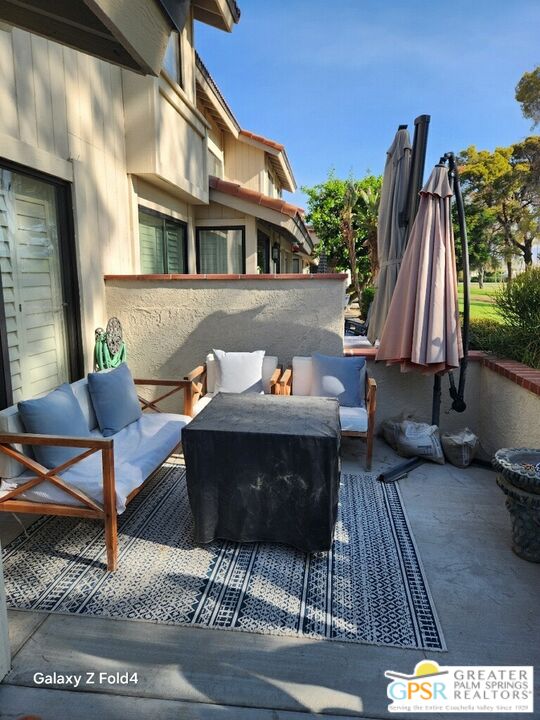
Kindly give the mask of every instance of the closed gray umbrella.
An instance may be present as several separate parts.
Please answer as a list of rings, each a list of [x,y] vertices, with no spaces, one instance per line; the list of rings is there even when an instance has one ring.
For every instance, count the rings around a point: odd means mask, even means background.
[[[387,364],[400,363],[403,371],[415,368],[425,373],[440,373],[459,367],[463,352],[462,340],[459,319],[456,266],[451,213],[451,201],[452,193],[447,168],[441,163],[435,167],[421,193],[419,208],[412,228],[382,335],[376,359],[385,360]]]
[[[381,336],[396,283],[404,250],[407,229],[405,223],[399,224],[406,205],[411,163],[411,145],[408,130],[403,128],[398,130],[392,144],[387,153],[378,218],[378,234],[377,239],[379,268],[376,293],[369,312],[368,338],[372,344]]]

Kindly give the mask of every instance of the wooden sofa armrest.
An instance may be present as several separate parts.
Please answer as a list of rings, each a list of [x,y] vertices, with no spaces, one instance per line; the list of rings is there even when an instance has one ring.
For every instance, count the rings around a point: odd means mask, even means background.
[[[279,389],[279,394],[284,395],[290,395],[292,387],[292,368],[288,367],[283,373],[279,381],[280,391]]]
[[[35,473],[36,477],[30,479],[7,493],[0,498],[0,505],[14,498],[37,485],[47,481],[56,486],[85,506],[95,512],[109,514],[116,513],[116,500],[114,466],[114,439],[98,438],[90,438],[24,433],[1,433],[0,438],[0,452],[9,456],[31,471]],[[102,452],[104,507],[91,498],[84,492],[72,487],[59,477],[59,474],[96,452]],[[35,460],[26,456],[11,446],[14,444],[59,446],[68,447],[79,447],[84,451],[53,469],[46,468]]]
[[[207,366],[204,364],[198,366],[185,376],[184,380],[190,384],[190,389],[185,391],[184,396],[185,403],[184,406],[184,414],[193,417],[195,407],[201,396],[205,394],[206,390]]]
[[[206,372],[206,365],[199,365],[184,377],[185,381],[191,382],[200,377]]]
[[[150,409],[156,412],[162,412],[157,406],[158,403],[182,390],[184,391],[183,414],[191,417],[192,413],[193,401],[192,397],[193,393],[192,382],[186,379],[179,380],[177,379],[152,379],[136,378],[133,382],[137,385],[153,387],[171,387],[172,389],[164,394],[153,400],[149,400],[139,395],[138,397],[143,411]]]
[[[279,382],[282,372],[282,367],[278,365],[272,374],[269,382],[270,386],[270,394],[279,394]]]
[[[376,408],[376,399],[377,385],[376,380],[372,377],[368,377],[366,385],[367,385],[366,400],[368,415],[374,415]]]
[[[0,446],[12,444],[61,446],[69,447],[92,448],[99,450],[113,447],[113,439],[90,437],[81,437],[50,435],[42,434],[20,433],[0,433]]]

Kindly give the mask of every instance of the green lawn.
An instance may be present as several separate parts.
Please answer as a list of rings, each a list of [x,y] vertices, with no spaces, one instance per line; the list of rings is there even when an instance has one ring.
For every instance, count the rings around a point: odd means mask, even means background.
[[[501,319],[494,304],[494,294],[502,285],[498,283],[485,283],[484,288],[480,289],[477,283],[471,283],[470,294],[470,307],[471,319],[487,319],[500,320]],[[459,303],[460,311],[463,311],[463,283],[459,283]]]

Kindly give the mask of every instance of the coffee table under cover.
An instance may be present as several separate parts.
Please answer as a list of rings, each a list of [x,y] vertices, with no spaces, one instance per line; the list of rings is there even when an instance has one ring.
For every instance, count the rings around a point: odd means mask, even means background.
[[[186,467],[188,495],[195,522],[194,538],[197,543],[208,543],[216,538],[242,542],[276,542],[288,544],[307,552],[328,550],[331,546],[338,505],[340,427],[338,401],[328,398],[219,393],[183,430],[182,438]]]

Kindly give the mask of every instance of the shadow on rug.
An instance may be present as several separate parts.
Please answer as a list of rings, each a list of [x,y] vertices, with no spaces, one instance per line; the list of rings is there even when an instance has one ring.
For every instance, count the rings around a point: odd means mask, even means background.
[[[445,643],[397,485],[378,483],[372,475],[342,474],[338,517],[332,551],[309,555],[279,544],[217,542],[201,547],[192,543],[192,524],[183,466],[164,466],[153,481],[136,497],[119,520],[119,570],[106,574],[103,526],[97,521],[65,517],[42,517],[4,550],[4,570],[7,601],[11,608],[109,617],[252,632],[394,646],[413,649],[446,650]]]

